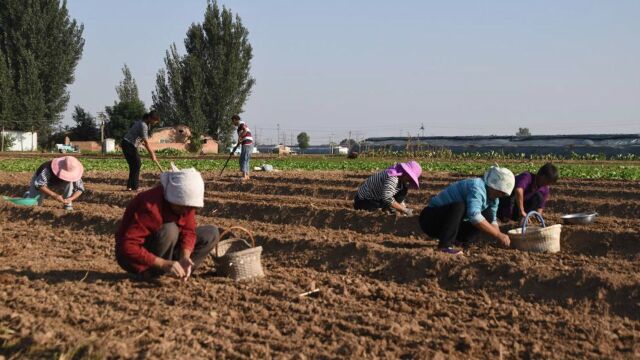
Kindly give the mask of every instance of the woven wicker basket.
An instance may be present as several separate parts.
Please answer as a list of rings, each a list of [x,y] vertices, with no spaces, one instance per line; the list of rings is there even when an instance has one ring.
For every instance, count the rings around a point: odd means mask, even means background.
[[[555,253],[560,251],[560,241],[562,225],[558,224],[550,226],[546,226],[542,217],[538,212],[532,211],[526,217],[523,221],[522,227],[508,231],[508,235],[510,239],[512,247],[520,250],[534,252],[542,252]],[[532,216],[536,216],[542,225],[541,227],[527,227],[528,220]]]
[[[241,227],[231,227],[221,234],[214,248],[214,255],[217,271],[220,275],[229,277],[237,281],[250,279],[264,276],[261,260],[262,246],[256,247],[254,238],[250,231]],[[239,230],[247,234],[252,243],[250,245],[245,239],[237,238],[221,240],[233,230]]]

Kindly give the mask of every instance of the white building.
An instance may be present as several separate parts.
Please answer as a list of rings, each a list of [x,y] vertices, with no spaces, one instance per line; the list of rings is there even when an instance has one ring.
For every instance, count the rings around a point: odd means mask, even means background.
[[[37,132],[27,132],[8,130],[2,131],[2,135],[6,135],[11,136],[14,140],[12,146],[6,149],[8,151],[37,151],[38,138],[37,137]]]

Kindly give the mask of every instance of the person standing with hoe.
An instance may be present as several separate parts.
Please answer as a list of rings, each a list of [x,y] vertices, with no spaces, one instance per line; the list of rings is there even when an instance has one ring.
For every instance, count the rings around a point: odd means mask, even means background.
[[[135,122],[124,137],[121,143],[122,150],[129,167],[129,174],[126,191],[137,191],[139,187],[139,179],[141,164],[141,159],[137,149],[142,142],[148,151],[152,160],[162,172],[163,170],[157,159],[156,155],[149,143],[149,127],[158,124],[160,120],[156,111],[151,111],[143,116],[143,119]]]
[[[239,115],[235,114],[231,118],[233,125],[237,127],[238,141],[234,149],[233,153],[238,146],[241,146],[241,150],[239,162],[242,175],[241,181],[242,179],[244,181],[249,180],[249,163],[252,151],[253,151],[253,138],[250,130],[246,123],[242,121]]]

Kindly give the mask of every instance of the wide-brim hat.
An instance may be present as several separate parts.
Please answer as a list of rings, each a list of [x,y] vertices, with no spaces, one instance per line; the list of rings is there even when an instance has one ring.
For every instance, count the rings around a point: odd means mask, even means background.
[[[422,172],[421,166],[420,166],[418,162],[414,161],[409,161],[407,162],[398,164],[400,165],[400,166],[403,170],[403,172],[409,176],[413,184],[416,188],[419,188],[419,178]]]
[[[51,168],[54,175],[62,180],[69,182],[74,182],[80,180],[83,174],[84,168],[82,164],[79,160],[72,156],[66,156],[62,157],[56,158],[51,161]]]

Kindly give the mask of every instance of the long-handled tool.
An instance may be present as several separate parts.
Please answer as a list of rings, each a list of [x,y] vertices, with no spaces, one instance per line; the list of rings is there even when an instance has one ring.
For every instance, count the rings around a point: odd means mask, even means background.
[[[164,170],[158,161],[155,161],[156,166],[158,167],[161,173],[165,171]]]
[[[236,145],[231,152],[229,156],[223,166],[219,175],[220,176],[222,176],[223,172],[225,169],[228,163],[235,152],[240,144],[236,144]]]

